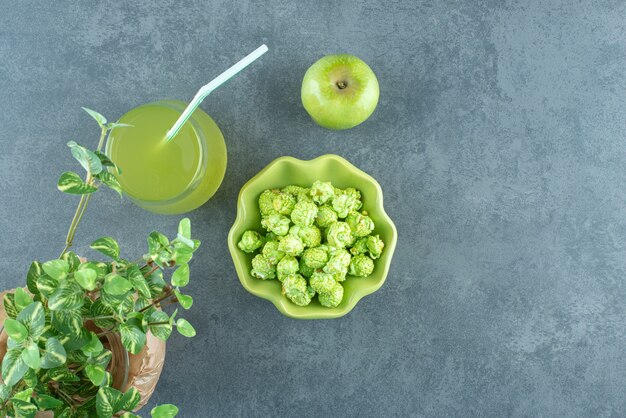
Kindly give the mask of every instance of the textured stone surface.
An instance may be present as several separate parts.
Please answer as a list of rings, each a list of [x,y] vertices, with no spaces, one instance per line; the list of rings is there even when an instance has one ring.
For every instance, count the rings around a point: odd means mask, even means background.
[[[227,140],[230,161],[223,186],[209,203],[189,215],[204,246],[193,266],[192,292],[196,304],[187,315],[199,330],[196,339],[172,338],[162,379],[150,404],[177,402],[184,417],[219,416],[626,416],[626,307],[626,169],[625,1],[312,1],[71,1],[0,0],[0,103],[1,289],[21,285],[30,259],[56,257],[77,200],[55,191],[58,173],[77,167],[64,144],[69,139],[95,144],[97,131],[80,106],[91,107],[114,119],[136,105],[162,98],[190,99],[198,87],[263,42],[271,49],[262,60],[206,100],[202,107],[217,120]],[[387,283],[375,294],[362,300],[353,312],[340,320],[301,322],[282,317],[270,303],[247,294],[237,280],[225,243],[240,186],[271,160],[285,154],[308,159],[323,153],[339,153],[378,179],[385,191],[386,207],[399,229],[399,244]],[[376,113],[364,124],[347,132],[332,132],[315,126],[300,105],[299,85],[306,68],[321,55],[346,51],[364,58],[379,76],[381,99]],[[173,233],[179,217],[154,216],[103,192],[94,198],[77,237],[76,251],[93,256],[86,244],[103,233],[119,238],[127,255],[141,250],[152,227]]]

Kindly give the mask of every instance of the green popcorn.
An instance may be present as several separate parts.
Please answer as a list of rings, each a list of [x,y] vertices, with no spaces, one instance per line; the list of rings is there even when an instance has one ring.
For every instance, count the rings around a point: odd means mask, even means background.
[[[330,182],[315,181],[312,186],[310,190],[310,194],[313,201],[319,205],[321,205],[331,200],[334,196],[334,188]]]
[[[374,267],[374,263],[371,258],[364,254],[360,254],[353,257],[349,265],[348,274],[359,277],[366,277],[370,275],[373,271]]]
[[[374,227],[374,223],[371,218],[367,216],[367,212],[360,213],[355,211],[351,211],[346,218],[345,222],[349,225],[352,232],[354,236],[359,237],[364,237],[368,235],[373,231]]]
[[[343,298],[344,290],[341,284],[336,282],[331,291],[326,293],[319,293],[318,299],[321,305],[327,307],[333,308],[338,306],[341,302]]]
[[[282,236],[287,234],[289,230],[290,222],[289,218],[283,215],[274,213],[264,217],[261,221],[261,225],[267,230],[276,234],[277,235]]]
[[[332,292],[336,282],[331,274],[316,271],[312,275],[309,281],[310,285],[316,292],[320,293],[328,293]]]
[[[299,267],[299,262],[295,257],[287,255],[281,259],[278,263],[276,267],[276,271],[278,280],[282,282],[287,275],[298,273]]]
[[[352,247],[350,251],[352,255],[364,254],[368,252],[369,250],[367,246],[368,237],[364,237],[356,240]]]
[[[299,274],[291,274],[284,278],[282,289],[282,293],[298,306],[307,306],[311,301],[311,295],[308,288],[307,283],[305,278]]]
[[[276,277],[276,271],[273,264],[262,254],[258,254],[252,259],[252,264],[251,275],[256,278],[264,280],[273,279]]]
[[[278,236],[272,232],[268,232],[267,234],[266,232],[264,239],[265,237],[265,242],[276,241],[278,240]]]
[[[238,247],[243,251],[247,253],[252,253],[263,245],[264,241],[263,237],[257,232],[252,230],[249,230],[244,232],[241,239],[238,244]]]
[[[290,215],[296,203],[296,198],[290,194],[281,192],[274,196],[272,201],[273,209],[278,213],[282,215]]]
[[[333,247],[340,248],[344,248],[350,245],[354,242],[354,237],[352,234],[350,226],[346,222],[337,221],[328,228],[326,232],[326,238],[329,245]]]
[[[261,193],[259,200],[259,208],[262,215],[266,216],[276,212],[274,208],[273,202],[274,198],[279,192],[278,190],[266,190]]]
[[[371,258],[376,259],[380,257],[384,247],[384,242],[380,239],[379,235],[374,235],[376,236],[371,236],[367,237],[367,247],[369,251]]]
[[[355,189],[346,189],[349,190],[355,190],[357,193],[351,192],[340,191],[336,193],[332,201],[332,206],[333,210],[337,213],[339,218],[345,218],[349,212],[354,210],[358,210],[362,205],[360,201],[356,196],[361,194]]]
[[[279,242],[275,241],[270,241],[265,244],[262,250],[262,254],[274,267],[285,255],[285,253],[279,249]]]
[[[300,194],[305,194],[305,196],[308,192],[308,189],[306,188],[295,185],[290,185],[285,187],[281,190],[282,192],[291,194],[292,196],[297,198]]]
[[[318,208],[318,212],[315,221],[315,225],[321,228],[326,228],[336,221],[338,220],[338,215],[331,207],[327,205],[323,205]]]
[[[354,208],[354,210],[360,210],[362,206],[361,195],[360,191],[354,188],[350,187],[351,188],[346,188],[343,193],[352,197],[356,200],[356,204]]]
[[[288,255],[295,256],[300,255],[304,249],[304,245],[298,236],[292,234],[288,234],[280,238],[278,250]]]
[[[331,252],[329,260],[323,268],[323,271],[326,273],[332,274],[336,281],[340,281],[344,280],[348,270],[351,260],[350,254],[347,250],[343,249],[338,249]]]
[[[296,236],[300,238],[305,246],[310,248],[319,246],[321,243],[322,236],[321,232],[318,227],[312,226],[297,226]]]
[[[314,268],[307,266],[304,260],[304,257],[302,257],[299,262],[299,273],[304,276],[304,277],[309,278],[311,277],[315,270]]]
[[[328,253],[325,249],[318,247],[310,248],[305,250],[302,256],[302,260],[306,266],[314,269],[321,268],[325,266],[329,259]]]
[[[302,226],[308,226],[313,225],[315,219],[318,211],[317,207],[313,201],[307,200],[303,200],[296,203],[294,208],[291,214],[291,219],[294,224]]]

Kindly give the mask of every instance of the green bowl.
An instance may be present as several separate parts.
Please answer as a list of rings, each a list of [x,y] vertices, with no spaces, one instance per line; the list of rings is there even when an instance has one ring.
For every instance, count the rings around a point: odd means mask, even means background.
[[[374,292],[382,286],[388,273],[397,240],[397,232],[394,224],[384,210],[382,189],[376,180],[344,159],[336,155],[324,155],[309,161],[298,160],[292,157],[282,157],[273,161],[243,186],[239,194],[236,219],[228,235],[228,244],[236,271],[243,286],[248,292],[272,302],[280,312],[289,317],[300,319],[319,319],[340,317],[351,311],[361,298]],[[264,232],[260,224],[261,219],[258,207],[258,198],[265,189],[280,188],[293,184],[309,187],[315,180],[330,181],[337,188],[355,187],[361,191],[364,208],[375,223],[374,234],[379,234],[385,243],[385,248],[380,258],[376,260],[373,273],[366,278],[348,277],[344,283],[344,297],[342,303],[334,308],[321,307],[316,298],[307,306],[297,306],[281,294],[281,283],[277,280],[261,280],[250,276],[251,262],[254,255],[245,253],[238,248],[237,244],[243,232],[250,229]]]

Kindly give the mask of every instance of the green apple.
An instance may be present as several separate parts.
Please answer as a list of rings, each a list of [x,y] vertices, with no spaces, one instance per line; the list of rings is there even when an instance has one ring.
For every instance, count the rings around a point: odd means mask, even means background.
[[[323,127],[331,129],[349,129],[365,121],[374,111],[377,105],[379,96],[379,86],[375,74],[367,64],[357,57],[349,54],[327,55],[320,59],[311,66],[304,75],[301,91],[301,97],[304,108],[315,121]]]

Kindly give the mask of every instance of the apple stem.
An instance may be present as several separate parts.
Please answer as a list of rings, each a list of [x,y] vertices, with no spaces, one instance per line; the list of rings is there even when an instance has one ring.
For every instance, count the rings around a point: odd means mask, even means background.
[[[345,89],[347,87],[347,83],[344,81],[341,81],[337,82],[337,87],[340,89]]]

